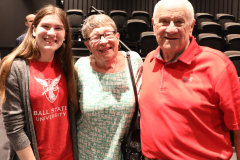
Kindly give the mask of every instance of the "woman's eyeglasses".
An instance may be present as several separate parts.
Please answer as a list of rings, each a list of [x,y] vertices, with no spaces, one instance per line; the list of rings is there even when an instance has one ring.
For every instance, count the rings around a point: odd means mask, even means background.
[[[112,39],[113,39],[116,33],[115,31],[109,31],[107,32],[103,33],[105,34],[96,34],[86,39],[87,40],[91,41],[92,42],[96,42],[100,41],[102,36],[107,40]]]

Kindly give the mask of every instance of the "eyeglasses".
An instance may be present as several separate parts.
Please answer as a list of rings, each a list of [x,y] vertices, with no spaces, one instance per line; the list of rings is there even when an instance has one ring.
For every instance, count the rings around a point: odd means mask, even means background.
[[[109,31],[107,32],[103,33],[105,34],[96,34],[86,39],[86,40],[90,40],[92,42],[96,42],[100,41],[102,36],[107,40],[112,39],[113,39],[116,33],[116,31]]]

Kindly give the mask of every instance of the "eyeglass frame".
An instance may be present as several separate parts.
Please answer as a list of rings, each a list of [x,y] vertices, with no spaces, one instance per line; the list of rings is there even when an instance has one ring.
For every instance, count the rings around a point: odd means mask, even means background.
[[[96,34],[92,36],[87,38],[86,41],[90,40],[88,41],[93,42],[95,43],[100,41],[102,37],[103,36],[106,40],[113,39],[115,35],[117,32],[115,31],[108,31],[103,34]],[[104,35],[109,32],[112,32],[114,36],[113,37],[113,38],[106,39]],[[95,41],[92,41],[91,38],[96,35],[99,35],[100,36],[99,40]]]

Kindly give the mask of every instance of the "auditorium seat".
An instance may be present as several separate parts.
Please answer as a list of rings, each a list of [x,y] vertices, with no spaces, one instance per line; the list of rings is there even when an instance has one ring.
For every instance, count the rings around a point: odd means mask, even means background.
[[[235,22],[235,17],[233,15],[229,14],[222,13],[218,13],[217,15],[216,13],[216,22],[220,24],[222,28],[223,31],[224,29],[224,24],[227,22]]]
[[[196,13],[195,16],[196,22],[194,28],[193,34],[196,38],[198,34],[199,34],[200,30],[199,28],[202,22],[213,22],[213,15],[208,13]]]
[[[221,25],[215,22],[208,22],[210,21],[206,22],[204,21],[203,23],[202,21],[199,27],[199,33],[213,33],[218,35],[221,36],[222,30],[221,26],[219,26]]]
[[[88,17],[89,16],[96,14],[99,14],[98,12],[93,9],[89,11],[91,12],[88,13]],[[102,13],[101,14],[105,14],[105,11],[103,10],[97,10]]]
[[[126,30],[129,42],[130,41],[131,41],[135,42],[139,40],[140,36],[141,33],[147,31],[147,23],[145,21],[137,19],[131,19],[127,21],[126,26]]]
[[[226,50],[233,50],[240,51],[240,34],[230,34],[226,36]]]
[[[148,26],[148,30],[150,30],[151,26],[151,20],[149,16],[149,13],[146,11],[133,11],[132,14],[131,19],[138,19],[142,20],[146,22]]]
[[[201,22],[212,22],[213,20],[213,15],[208,13],[197,13],[195,14],[196,22],[197,26],[200,26]]]
[[[146,22],[142,20],[138,19],[131,19],[127,21],[125,30],[126,34],[126,41],[125,41],[130,48],[136,51],[136,47],[137,43],[138,42],[140,38],[140,34],[143,32],[147,31],[149,29],[147,29],[148,27]]]
[[[153,49],[154,50],[157,48],[158,44],[156,40],[156,38],[154,34],[154,32],[150,31],[146,32],[142,32],[140,35],[140,39],[137,47],[137,50],[141,57],[145,58],[149,52],[150,53]]]
[[[67,11],[67,15],[69,19],[71,30],[72,36],[73,46],[76,46],[83,45],[83,42],[81,33],[81,29],[83,22],[84,18],[84,14],[82,10],[74,9],[72,9]]]
[[[126,11],[120,10],[112,10],[109,15],[113,20],[115,23],[117,27],[118,31],[120,34],[121,36],[123,33],[123,28],[125,25],[128,19]]]
[[[202,33],[198,35],[197,40],[197,41],[200,46],[207,46],[211,48],[218,49],[216,50],[224,51],[224,44],[225,44],[222,38],[219,36],[215,34],[209,33]]]
[[[232,22],[226,22],[224,26],[224,36],[228,35],[229,34],[240,34],[240,23]]]
[[[240,76],[240,51],[225,51],[224,53],[233,63],[236,68],[238,76],[239,78]]]

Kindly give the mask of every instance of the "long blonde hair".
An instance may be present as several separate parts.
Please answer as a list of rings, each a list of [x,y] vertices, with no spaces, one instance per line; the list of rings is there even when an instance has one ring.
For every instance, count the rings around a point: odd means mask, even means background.
[[[6,101],[5,88],[5,83],[12,63],[15,58],[19,57],[27,60],[38,59],[40,58],[40,52],[35,41],[35,38],[32,36],[33,32],[33,28],[38,26],[43,17],[47,15],[55,14],[62,20],[66,33],[65,37],[65,41],[59,49],[55,51],[55,56],[61,63],[61,67],[66,68],[65,72],[67,80],[68,91],[68,95],[71,103],[71,110],[76,111],[78,106],[77,91],[77,83],[76,81],[77,77],[77,73],[74,66],[74,62],[72,50],[72,44],[70,27],[68,19],[65,12],[61,9],[52,5],[47,5],[40,9],[37,13],[35,18],[32,24],[29,28],[25,37],[22,43],[8,55],[1,60],[0,65],[0,104],[2,104]]]

